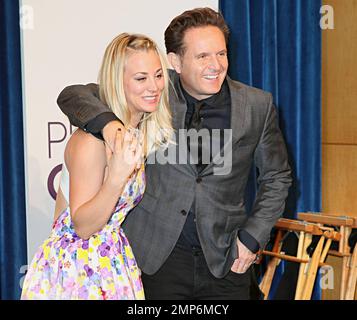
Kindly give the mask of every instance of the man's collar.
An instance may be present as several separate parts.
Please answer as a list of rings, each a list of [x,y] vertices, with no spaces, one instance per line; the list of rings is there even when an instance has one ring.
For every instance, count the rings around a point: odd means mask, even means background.
[[[197,99],[189,94],[183,87],[180,78],[179,81],[179,85],[187,103],[188,104],[194,104],[198,102],[198,101],[202,102],[206,105],[210,106],[217,107],[217,105],[221,104],[223,99],[229,98],[229,89],[226,77],[223,83],[219,92],[207,98],[200,100]]]

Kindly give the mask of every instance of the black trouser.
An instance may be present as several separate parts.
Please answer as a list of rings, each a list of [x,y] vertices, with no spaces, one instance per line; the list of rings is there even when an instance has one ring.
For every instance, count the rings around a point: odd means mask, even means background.
[[[247,300],[252,298],[252,292],[257,290],[257,286],[252,266],[245,274],[238,274],[231,271],[223,278],[217,278],[212,275],[208,268],[205,258],[201,249],[195,249],[189,250],[178,245],[177,244],[173,251],[160,269],[153,275],[142,274],[142,278],[146,299],[151,300],[182,300],[187,299],[208,300],[213,299],[218,300],[222,299],[229,300]]]

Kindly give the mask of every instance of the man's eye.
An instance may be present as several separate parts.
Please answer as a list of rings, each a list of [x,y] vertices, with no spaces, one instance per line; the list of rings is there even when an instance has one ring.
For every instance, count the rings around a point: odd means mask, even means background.
[[[202,59],[206,57],[208,55],[202,54],[197,57],[200,59]]]

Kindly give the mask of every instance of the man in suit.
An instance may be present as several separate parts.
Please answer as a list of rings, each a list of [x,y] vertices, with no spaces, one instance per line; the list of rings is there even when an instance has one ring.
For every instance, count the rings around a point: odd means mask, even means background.
[[[146,165],[147,186],[144,198],[128,216],[123,226],[141,270],[146,297],[150,299],[249,299],[251,292],[252,269],[259,250],[264,248],[269,239],[271,229],[283,212],[291,179],[285,144],[278,126],[278,121],[271,94],[232,80],[227,75],[228,64],[227,51],[228,27],[220,14],[210,8],[198,8],[185,12],[173,19],[165,32],[165,43],[169,61],[174,69],[170,74],[173,87],[170,91],[170,101],[174,130],[203,128],[211,132],[217,128],[221,133],[228,129],[231,134],[230,146],[231,168],[224,174],[215,174],[218,165],[213,161],[215,154],[210,154],[208,164],[199,157],[196,164],[151,163]],[[69,118],[72,124],[104,138],[110,144],[114,133],[121,125],[114,115],[98,98],[98,89],[95,84],[70,86],[64,89],[58,99],[59,106]],[[249,215],[245,211],[244,193],[252,164],[259,170],[258,189],[253,208]],[[197,144],[198,149],[202,154],[203,146]],[[224,145],[220,144],[220,149],[224,151]]]

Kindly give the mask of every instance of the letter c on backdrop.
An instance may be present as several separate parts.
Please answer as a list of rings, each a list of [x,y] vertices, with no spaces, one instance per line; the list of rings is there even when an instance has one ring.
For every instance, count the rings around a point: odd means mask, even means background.
[[[62,169],[62,164],[60,164],[53,168],[48,177],[47,183],[48,191],[51,196],[55,201],[56,199],[57,193],[54,187],[54,181],[56,176]]]

